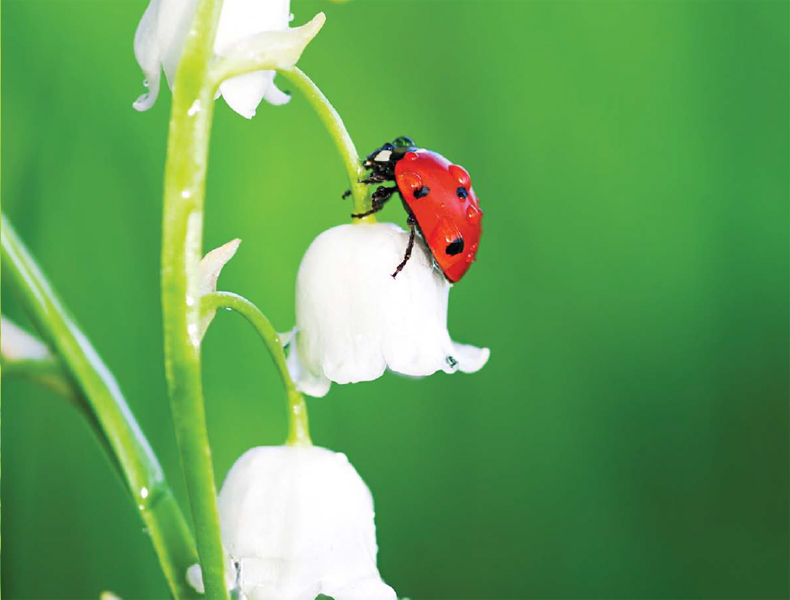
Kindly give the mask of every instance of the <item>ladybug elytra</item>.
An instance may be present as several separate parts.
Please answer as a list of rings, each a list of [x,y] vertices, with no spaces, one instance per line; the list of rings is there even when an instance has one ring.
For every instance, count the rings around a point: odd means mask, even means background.
[[[436,263],[449,281],[455,283],[461,279],[475,259],[482,230],[481,224],[482,214],[467,171],[463,167],[454,164],[438,153],[417,147],[409,137],[401,137],[376,149],[368,155],[364,167],[372,172],[362,183],[395,182],[391,187],[380,186],[372,193],[372,209],[362,214],[352,214],[352,218],[361,218],[378,212],[395,192],[399,193],[408,216],[410,235],[404,258],[391,276],[396,277],[409,260],[417,231],[423,237]]]

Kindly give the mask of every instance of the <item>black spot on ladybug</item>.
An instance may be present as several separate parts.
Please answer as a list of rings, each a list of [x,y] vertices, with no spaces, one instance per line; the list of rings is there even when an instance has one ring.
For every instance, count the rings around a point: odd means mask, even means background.
[[[414,197],[419,199],[420,198],[427,196],[430,192],[430,188],[426,186],[421,186],[421,187],[415,190],[414,193]]]
[[[458,197],[462,199],[466,199],[468,196],[468,192],[465,187],[459,186],[456,191]]]
[[[464,249],[464,242],[462,238],[457,238],[447,245],[446,249],[446,253],[451,256],[453,256],[462,253]]]

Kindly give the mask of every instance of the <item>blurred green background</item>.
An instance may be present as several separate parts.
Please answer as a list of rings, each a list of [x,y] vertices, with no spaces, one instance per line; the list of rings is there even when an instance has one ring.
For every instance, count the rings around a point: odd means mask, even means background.
[[[451,294],[450,330],[457,340],[491,347],[492,359],[480,373],[412,380],[389,375],[373,383],[334,387],[328,397],[309,401],[314,442],[346,453],[375,494],[381,574],[402,595],[417,599],[506,598],[787,598],[788,594],[788,326],[789,4],[782,1],[356,1],[345,5],[294,1],[296,24],[325,9],[329,20],[300,63],[341,112],[362,154],[402,133],[468,167],[487,217],[478,263]],[[2,206],[117,377],[186,507],[164,383],[159,296],[160,208],[170,94],[166,89],[148,114],[131,110],[144,80],[132,55],[132,38],[146,1],[2,0]],[[95,598],[105,588],[131,599],[165,597],[166,587],[141,523],[84,422],[62,399],[25,381],[3,380],[2,589],[3,598]],[[294,324],[293,287],[301,255],[318,232],[347,220],[351,201],[339,199],[347,181],[332,142],[303,98],[295,94],[290,106],[261,106],[251,123],[217,105],[208,182],[205,248],[239,237],[245,241],[219,282],[257,302],[281,331]],[[206,401],[218,483],[245,449],[285,439],[285,403],[277,375],[255,333],[238,317],[222,314],[203,345]],[[26,324],[11,289],[2,286],[3,312]],[[404,211],[393,204],[383,218],[404,223]]]

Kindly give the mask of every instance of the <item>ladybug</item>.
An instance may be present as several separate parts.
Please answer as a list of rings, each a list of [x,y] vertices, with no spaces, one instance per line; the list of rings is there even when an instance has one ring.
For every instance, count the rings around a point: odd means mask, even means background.
[[[410,235],[404,258],[392,275],[394,279],[410,259],[417,231],[426,242],[435,262],[449,281],[455,283],[463,277],[476,257],[482,229],[481,224],[482,214],[467,171],[436,152],[416,147],[412,139],[404,136],[385,144],[368,155],[363,166],[372,173],[362,183],[369,184],[394,181],[394,187],[378,186],[372,195],[372,208],[365,213],[351,214],[352,218],[362,218],[378,212],[395,192],[399,193],[408,217]]]

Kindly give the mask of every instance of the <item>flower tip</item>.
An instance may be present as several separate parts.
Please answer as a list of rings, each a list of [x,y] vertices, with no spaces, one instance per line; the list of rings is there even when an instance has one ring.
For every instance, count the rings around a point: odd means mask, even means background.
[[[308,42],[314,38],[322,28],[326,21],[326,16],[324,12],[318,12],[313,19],[301,27]]]
[[[200,271],[201,295],[216,291],[217,280],[224,266],[235,254],[241,242],[241,238],[236,238],[223,245],[208,252],[200,261]]]
[[[154,105],[155,99],[151,93],[145,93],[140,95],[137,99],[133,104],[133,108],[139,112],[143,112],[148,110]]]
[[[270,105],[279,106],[286,104],[291,101],[291,96],[290,92],[286,92],[280,91],[278,87],[273,82],[268,87],[264,94],[264,98]]]
[[[475,373],[484,367],[487,363],[490,357],[490,348],[480,348],[470,345],[453,342],[453,353],[452,362],[456,364],[451,366],[451,371],[458,370],[464,373]]]

